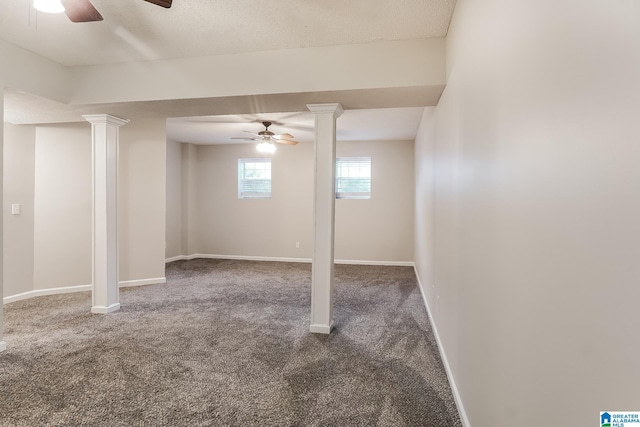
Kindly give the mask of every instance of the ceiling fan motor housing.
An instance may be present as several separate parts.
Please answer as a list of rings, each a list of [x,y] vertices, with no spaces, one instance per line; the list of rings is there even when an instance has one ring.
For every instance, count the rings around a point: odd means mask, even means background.
[[[258,133],[258,135],[265,137],[270,137],[274,135],[274,133],[268,130],[268,127],[272,125],[272,122],[266,121],[265,121],[261,123],[265,126],[265,130]]]
[[[257,133],[258,134],[248,131],[244,131],[260,138],[231,138],[234,139],[239,139],[255,141],[262,141],[261,144],[268,143],[268,144],[279,143],[290,145],[297,145],[299,142],[292,140],[293,136],[287,133],[279,135],[277,135],[267,129],[273,124],[269,121],[263,121],[262,123],[265,128],[266,129]]]

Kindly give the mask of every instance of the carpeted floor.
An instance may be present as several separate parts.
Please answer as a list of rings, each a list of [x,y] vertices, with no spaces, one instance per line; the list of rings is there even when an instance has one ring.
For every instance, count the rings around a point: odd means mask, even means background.
[[[174,262],[167,266],[167,284],[123,289],[120,296],[122,310],[108,315],[90,315],[90,292],[33,298],[5,305],[5,339],[9,349],[0,355],[0,426],[88,425],[97,426],[423,426],[457,427],[461,425],[412,268],[336,265],[335,331],[329,336],[309,334],[311,265],[303,264],[200,259]]]

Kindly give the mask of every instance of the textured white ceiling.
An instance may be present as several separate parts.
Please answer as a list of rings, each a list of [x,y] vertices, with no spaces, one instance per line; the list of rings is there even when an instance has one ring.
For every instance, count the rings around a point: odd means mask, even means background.
[[[266,50],[362,43],[380,40],[414,39],[445,36],[456,0],[176,0],[172,8],[167,10],[140,0],[91,0],[105,18],[102,22],[74,24],[64,15],[50,15],[37,12],[31,6],[32,0],[0,0],[0,38],[66,66],[74,66],[262,51]],[[219,98],[214,101],[206,99],[90,105],[66,105],[7,88],[5,92],[5,120],[14,123],[49,123],[82,121],[81,114],[106,113],[129,118],[154,117],[197,116],[189,118],[167,119],[167,134],[172,139],[200,144],[223,144],[232,142],[230,137],[243,135],[242,130],[259,131],[263,120],[274,121],[272,128],[276,133],[290,132],[301,142],[313,142],[313,116],[305,110],[308,103],[340,102],[347,110],[338,122],[338,140],[414,140],[423,109],[417,105],[435,105],[441,90],[428,94],[424,88],[397,88],[374,91],[352,90],[333,92],[285,94]],[[228,114],[261,111],[306,111],[302,113],[276,113],[245,115]],[[247,108],[248,101],[253,105],[264,105],[261,109]]]
[[[445,37],[456,0],[175,0],[171,9],[165,9],[140,0],[91,0],[104,17],[104,21],[88,23],[71,23],[64,14],[52,15],[37,12],[31,7],[32,0],[0,0],[0,38],[67,66],[84,65],[199,56],[330,45],[360,43],[380,40]]]
[[[314,141],[314,115],[308,111],[303,113],[276,113],[253,115],[232,115],[171,118],[167,120],[167,137],[177,141],[204,145],[217,144],[244,143],[242,141],[232,140],[231,137],[252,137],[246,131],[256,133],[264,129],[261,121],[272,121],[270,130],[277,134],[288,133],[301,143]],[[347,110],[337,121],[337,140],[346,141],[415,140],[424,107],[413,108],[398,108]]]

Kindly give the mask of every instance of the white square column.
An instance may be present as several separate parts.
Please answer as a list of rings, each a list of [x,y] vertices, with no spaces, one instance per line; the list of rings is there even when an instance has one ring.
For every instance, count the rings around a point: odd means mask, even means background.
[[[333,326],[333,297],[334,251],[335,197],[336,128],[336,119],[344,112],[340,104],[312,104],[306,106],[315,114],[315,133],[314,156],[315,171],[314,186],[314,235],[312,269],[312,284],[311,319],[310,332],[329,334]]]
[[[93,228],[93,264],[92,269],[93,281],[92,304],[91,312],[104,314],[119,310],[119,278],[117,210],[118,164],[119,128],[129,121],[104,114],[83,116],[92,126]]]

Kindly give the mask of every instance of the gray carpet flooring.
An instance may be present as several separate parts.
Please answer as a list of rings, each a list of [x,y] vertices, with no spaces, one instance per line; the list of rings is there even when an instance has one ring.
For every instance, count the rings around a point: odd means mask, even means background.
[[[456,427],[461,425],[412,269],[405,267],[336,265],[335,331],[329,336],[309,334],[311,267],[307,264],[198,259],[173,262],[167,266],[167,284],[122,289],[120,298],[123,309],[108,315],[90,314],[91,297],[88,292],[34,298],[5,305],[5,338],[9,349],[0,355],[0,425],[5,426],[228,426],[423,426]]]

